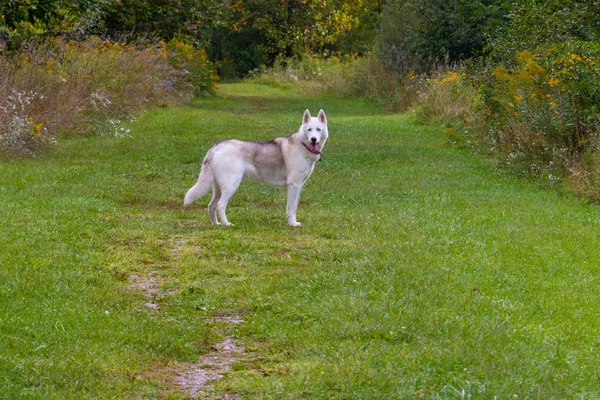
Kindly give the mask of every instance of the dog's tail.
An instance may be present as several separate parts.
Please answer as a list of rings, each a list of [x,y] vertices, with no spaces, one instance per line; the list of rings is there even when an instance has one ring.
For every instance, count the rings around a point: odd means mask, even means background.
[[[211,167],[207,165],[203,165],[198,180],[194,186],[189,189],[185,196],[184,202],[184,206],[187,206],[207,194],[211,187],[213,186],[214,178]]]

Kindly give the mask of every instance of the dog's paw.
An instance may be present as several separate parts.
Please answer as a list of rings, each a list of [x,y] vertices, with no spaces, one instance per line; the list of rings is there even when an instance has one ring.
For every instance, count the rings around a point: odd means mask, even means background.
[[[229,222],[224,222],[219,225],[226,226],[233,226],[235,225]]]
[[[290,226],[299,227],[303,225],[301,223],[296,221],[296,222],[291,223],[291,221],[289,224]]]

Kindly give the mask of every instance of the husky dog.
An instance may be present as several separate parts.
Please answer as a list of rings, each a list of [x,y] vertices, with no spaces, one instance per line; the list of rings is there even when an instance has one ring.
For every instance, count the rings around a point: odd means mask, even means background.
[[[248,142],[236,140],[229,140],[218,143],[209,149],[203,161],[198,181],[185,195],[184,207],[205,195],[212,187],[213,195],[208,207],[210,218],[213,225],[232,226],[226,216],[226,209],[228,202],[238,188],[243,179],[249,179],[288,188],[287,199],[287,217],[289,226],[298,226],[302,225],[296,220],[296,212],[302,187],[312,172],[316,161],[320,159],[322,150],[328,137],[327,120],[324,111],[320,110],[317,117],[311,117],[309,110],[305,110],[300,130],[291,136],[277,138],[268,142]],[[217,218],[218,211],[220,222]]]

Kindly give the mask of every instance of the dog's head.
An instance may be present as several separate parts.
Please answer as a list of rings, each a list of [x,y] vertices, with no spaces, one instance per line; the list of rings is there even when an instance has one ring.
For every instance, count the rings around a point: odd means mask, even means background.
[[[307,109],[304,114],[301,128],[299,129],[302,136],[302,142],[309,151],[314,154],[320,154],[328,137],[327,122],[326,116],[323,110],[320,110],[317,117],[311,117],[309,110]]]

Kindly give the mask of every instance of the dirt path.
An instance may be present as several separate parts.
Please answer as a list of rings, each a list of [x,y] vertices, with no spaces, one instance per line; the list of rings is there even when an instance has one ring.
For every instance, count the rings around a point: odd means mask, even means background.
[[[175,381],[177,385],[185,390],[191,398],[197,398],[209,396],[213,389],[215,382],[223,378],[223,373],[231,370],[231,366],[243,358],[245,349],[237,343],[236,339],[230,336],[226,336],[224,341],[214,346],[210,353],[200,356],[198,363],[185,365],[175,371],[176,376]],[[226,396],[226,398],[236,398],[234,394]]]

